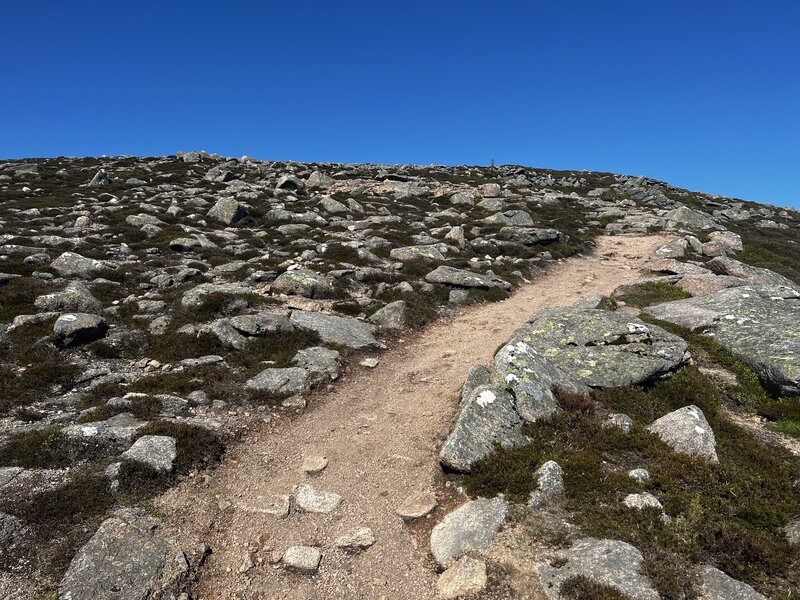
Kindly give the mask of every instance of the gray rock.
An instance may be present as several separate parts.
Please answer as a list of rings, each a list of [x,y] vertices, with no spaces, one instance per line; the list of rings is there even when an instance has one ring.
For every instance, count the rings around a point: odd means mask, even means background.
[[[616,427],[628,433],[633,425],[633,421],[628,415],[621,413],[613,413],[608,416],[607,422],[609,426]]]
[[[306,368],[292,367],[286,368],[269,368],[265,369],[244,384],[246,390],[263,393],[269,396],[282,398],[304,393],[309,388],[309,372]]]
[[[96,298],[92,294],[88,288],[82,282],[71,282],[64,290],[40,296],[35,299],[34,304],[38,310],[52,312],[69,312],[73,311],[83,313],[91,313],[100,311],[102,308],[102,303]]]
[[[460,206],[473,206],[475,203],[475,199],[473,195],[468,192],[460,191],[462,192],[457,192],[450,196],[450,201],[453,205]]]
[[[460,403],[460,408],[464,405],[472,393],[478,386],[491,384],[493,380],[492,370],[484,365],[476,365],[471,368],[462,387]]]
[[[0,556],[7,554],[20,542],[28,535],[29,529],[22,520],[12,515],[6,513],[0,512]]]
[[[166,564],[168,549],[167,543],[155,534],[156,523],[142,510],[123,509],[104,521],[89,541],[76,554],[60,584],[59,597],[65,600],[143,600],[150,597]]]
[[[398,300],[388,304],[374,313],[369,319],[371,323],[377,326],[380,331],[395,331],[403,329],[406,324],[406,303],[402,300]]]
[[[506,348],[517,348],[516,361],[534,367],[545,359],[568,377],[568,381],[577,382],[579,387],[620,387],[638,384],[655,379],[678,368],[688,360],[686,341],[656,326],[647,324],[625,313],[593,309],[556,308],[540,310],[530,319],[528,324],[517,330]],[[569,391],[569,385],[554,379]],[[507,357],[508,353],[501,350],[499,357]],[[502,372],[503,377],[508,378],[508,373]]]
[[[793,545],[800,545],[800,518],[795,518],[784,528],[784,532],[789,543]]]
[[[686,226],[691,229],[707,230],[710,229],[720,229],[719,224],[710,216],[705,213],[683,206],[681,206],[665,213],[665,218],[674,223]]]
[[[222,198],[216,202],[212,208],[208,211],[207,216],[225,225],[231,225],[247,216],[248,214],[247,208],[233,198]]]
[[[725,246],[729,251],[736,252],[743,250],[743,243],[740,235],[729,231],[716,231],[709,234],[709,239],[719,242]]]
[[[221,284],[203,283],[185,292],[181,300],[181,306],[184,308],[196,308],[200,306],[207,300],[209,296],[220,294],[231,296],[247,295],[252,291],[248,288],[240,285],[230,284]]]
[[[530,440],[520,432],[523,422],[514,407],[514,398],[503,388],[497,385],[481,385],[474,389],[463,404],[456,420],[455,426],[440,450],[439,457],[440,463],[446,468],[460,472],[469,472],[474,462],[488,455],[493,451],[495,442],[506,448],[526,444]]]
[[[240,351],[245,349],[249,340],[244,336],[234,327],[229,319],[219,319],[212,322],[208,327],[208,331],[217,337],[224,346]]]
[[[171,472],[177,453],[176,439],[169,436],[151,435],[141,436],[127,451],[122,453],[121,457],[126,460],[131,460],[141,462],[146,464],[157,470]]]
[[[499,287],[508,290],[512,288],[511,284],[495,275],[488,275],[446,266],[439,266],[425,276],[425,280],[431,283],[445,284],[470,288],[476,287],[483,288],[490,288]]]
[[[663,507],[658,499],[650,493],[643,493],[629,494],[624,498],[623,503],[626,507],[641,510],[647,508],[652,508],[660,510],[663,510]]]
[[[446,568],[469,552],[483,549],[489,545],[497,532],[505,522],[509,506],[501,496],[493,499],[477,499],[466,503],[444,517],[442,521],[433,528],[430,539],[431,551],[437,563],[442,567]]]
[[[449,599],[464,598],[476,595],[482,591],[487,584],[486,566],[484,562],[467,556],[463,556],[440,575],[437,584],[437,591],[440,598]]]
[[[332,380],[336,380],[339,376],[339,365],[340,353],[335,350],[319,346],[299,350],[292,360],[292,364],[307,370],[309,374],[309,380],[313,386]]]
[[[544,505],[551,500],[560,496],[564,493],[563,471],[560,465],[554,461],[548,460],[533,474],[537,481],[537,489],[531,492],[528,503],[528,506],[532,508],[538,508]]]
[[[291,271],[287,271],[278,276],[271,286],[271,291],[275,293],[281,293],[291,295],[298,295],[315,299],[331,298],[334,294],[334,288],[332,283],[326,276],[304,269],[299,269]]]
[[[434,494],[428,493],[416,493],[406,498],[396,510],[396,514],[405,520],[412,520],[424,517],[431,513],[437,507],[438,502]]]
[[[505,210],[507,211],[500,212],[484,219],[484,223],[492,225],[515,226],[533,226],[534,224],[530,214],[521,210]]]
[[[335,182],[333,178],[315,169],[309,176],[306,181],[306,187],[311,188],[326,189],[332,186]]]
[[[290,319],[292,324],[298,329],[314,331],[319,335],[323,342],[337,344],[354,349],[360,349],[375,346],[377,343],[374,337],[375,326],[354,319],[329,315],[313,312],[296,310],[292,312]]]
[[[62,347],[67,347],[91,342],[102,338],[108,329],[108,325],[105,319],[99,316],[85,313],[68,313],[60,316],[56,321],[53,330],[55,343]]]
[[[332,198],[326,196],[320,200],[319,206],[326,212],[333,215],[341,215],[349,213],[350,209],[344,204]]]
[[[683,238],[678,240],[665,244],[656,249],[653,253],[655,257],[663,259],[674,258],[679,258],[684,256],[687,248],[687,241]]]
[[[656,434],[667,444],[677,452],[703,457],[713,463],[717,463],[716,444],[714,434],[701,409],[693,404],[667,414],[655,421],[648,427],[648,431]]]
[[[713,259],[704,264],[707,268],[718,274],[736,277],[754,285],[761,286],[782,286],[800,292],[800,287],[789,279],[768,269],[753,266],[743,263],[732,258],[720,256]]]
[[[646,469],[642,468],[638,468],[627,471],[627,475],[637,481],[642,482],[646,481],[650,479],[650,474]]]
[[[561,600],[560,587],[566,580],[579,575],[586,577],[593,581],[613,588],[632,599],[641,600],[659,600],[660,596],[649,579],[641,574],[643,559],[641,552],[631,545],[621,541],[584,538],[574,543],[572,547],[559,553],[557,567],[546,563],[538,566],[536,570],[547,598],[554,600]]]
[[[561,243],[567,240],[568,236],[561,232],[555,229],[547,229],[527,227],[503,227],[498,233],[498,238],[504,240],[513,241],[528,246],[540,244]]]
[[[51,262],[50,267],[63,277],[76,277],[84,279],[90,279],[106,268],[106,264],[101,261],[85,257],[79,254],[72,252],[65,252]]]
[[[375,544],[375,538],[372,530],[367,527],[361,527],[357,529],[339,537],[334,541],[334,545],[338,548],[353,552],[357,552],[370,547]]]
[[[111,183],[109,175],[105,169],[100,169],[90,181],[88,184],[91,187],[106,186]]]
[[[229,319],[232,326],[238,331],[248,336],[264,336],[270,334],[293,331],[294,327],[291,324],[288,317],[284,315],[266,312],[236,316]]]
[[[746,583],[733,579],[723,572],[711,566],[707,565],[702,568],[700,573],[701,577],[700,596],[700,600],[768,600],[765,596],[759,593]]]
[[[318,569],[322,556],[321,552],[316,548],[309,546],[291,546],[283,553],[282,562],[285,566],[298,571],[308,573],[314,572]]]
[[[303,484],[298,487],[295,498],[295,501],[299,509],[311,513],[329,513],[337,509],[340,505],[342,501],[342,497],[335,493],[327,491],[318,492],[309,484]]]
[[[800,395],[800,338],[793,334],[800,319],[800,294],[792,288],[771,286],[763,287],[739,286],[688,299],[664,303],[644,308],[646,313],[658,319],[693,329],[702,329],[753,369],[767,386],[784,395]]]
[[[395,248],[390,251],[390,258],[401,261],[408,261],[417,259],[438,260],[444,260],[445,256],[441,251],[439,245],[419,245],[399,248]]]

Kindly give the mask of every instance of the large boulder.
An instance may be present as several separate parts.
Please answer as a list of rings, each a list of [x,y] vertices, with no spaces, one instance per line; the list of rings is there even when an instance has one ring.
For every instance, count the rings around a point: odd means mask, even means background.
[[[615,540],[600,540],[592,538],[584,538],[574,543],[572,547],[559,553],[558,562],[541,564],[536,568],[545,596],[552,600],[564,600],[560,592],[561,585],[566,581],[576,576],[583,576],[595,582],[612,588],[632,599],[641,600],[659,600],[660,596],[649,579],[640,573],[644,558],[640,551],[633,546],[624,542]]]
[[[445,284],[459,287],[474,288],[493,288],[497,287],[509,290],[513,287],[510,283],[494,275],[484,274],[455,268],[447,266],[439,266],[425,276],[425,280],[431,283]]]
[[[207,216],[225,225],[231,225],[247,216],[248,212],[246,207],[233,198],[222,198],[216,202],[212,208],[208,211]]]
[[[293,295],[299,295],[308,298],[316,299],[331,298],[334,294],[334,288],[332,282],[325,276],[306,269],[296,269],[298,270],[287,271],[283,273],[272,283],[271,288],[272,292]]]
[[[76,277],[84,279],[91,279],[99,272],[103,271],[107,266],[101,261],[85,257],[79,254],[72,252],[65,252],[51,262],[50,267],[63,277]]]
[[[118,511],[111,517],[103,522],[91,538],[76,554],[60,584],[59,597],[65,600],[113,600],[130,599],[143,600],[150,597],[164,569],[168,556],[168,544],[155,534],[156,524],[142,509],[124,509]]]
[[[67,347],[91,342],[102,338],[108,329],[108,325],[105,319],[97,315],[82,313],[68,313],[60,316],[56,321],[53,328],[55,344],[62,347]]]
[[[514,398],[502,387],[495,385],[480,385],[472,391],[462,406],[453,429],[440,451],[439,458],[442,465],[451,470],[462,472],[469,472],[474,462],[493,452],[495,442],[507,448],[524,444],[530,440],[520,432],[523,422],[514,406]]]
[[[655,326],[649,325],[625,313],[594,309],[573,308],[544,309],[534,314],[527,324],[516,331],[509,342],[496,353],[494,363],[495,379],[501,384],[511,389],[515,396],[517,410],[525,420],[532,421],[549,416],[558,408],[553,391],[557,387],[569,393],[585,394],[592,388],[622,387],[647,382],[675,370],[688,360],[686,341]]]
[[[717,463],[716,442],[714,434],[701,409],[695,405],[690,405],[664,415],[649,426],[648,431],[656,434],[667,444],[677,452],[702,457],[713,463]]]
[[[681,206],[667,212],[664,216],[671,223],[684,226],[691,229],[707,230],[710,229],[719,229],[720,225],[708,214],[690,208],[686,206]]]
[[[325,343],[337,344],[352,349],[360,349],[377,345],[374,335],[375,326],[350,318],[327,315],[315,312],[297,310],[292,312],[290,319],[292,324],[298,329],[316,332]]]
[[[446,515],[442,521],[433,528],[430,539],[431,551],[437,563],[445,569],[469,552],[482,549],[489,545],[497,532],[505,522],[509,506],[501,496],[491,499],[479,499],[467,502],[454,511]]]
[[[785,286],[739,286],[692,298],[664,303],[644,308],[646,313],[658,319],[695,330],[702,330],[724,346],[752,368],[767,386],[784,395],[800,395],[800,338],[795,333],[800,317],[800,292]]]
[[[707,268],[720,275],[724,275],[736,277],[756,286],[783,286],[794,290],[800,292],[800,287],[791,280],[775,272],[765,268],[749,265],[728,257],[720,256],[713,259],[704,264]]]

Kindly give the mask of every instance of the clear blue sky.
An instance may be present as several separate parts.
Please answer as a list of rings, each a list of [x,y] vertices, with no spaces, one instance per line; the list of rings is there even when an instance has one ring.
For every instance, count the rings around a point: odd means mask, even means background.
[[[0,24],[0,158],[64,155],[169,154],[179,150],[202,149],[227,155],[307,161],[468,164],[509,163],[552,168],[604,170],[652,176],[684,187],[784,205],[800,203],[800,4],[796,1],[695,1],[374,2],[84,2],[3,2]]]

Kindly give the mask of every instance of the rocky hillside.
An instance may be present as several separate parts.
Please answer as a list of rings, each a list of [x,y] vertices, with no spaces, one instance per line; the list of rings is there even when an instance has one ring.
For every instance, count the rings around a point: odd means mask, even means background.
[[[467,383],[454,430],[441,449],[441,464],[475,496],[545,507],[550,496],[567,494],[570,517],[586,535],[541,576],[562,583],[561,567],[609,543],[627,544],[608,550],[651,562],[661,557],[671,568],[655,585],[646,578],[614,589],[641,597],[691,597],[693,587],[671,596],[681,565],[700,561],[781,599],[799,594],[796,552],[782,532],[800,517],[797,458],[776,447],[771,436],[800,436],[800,351],[797,334],[800,269],[800,213],[790,210],[695,193],[642,177],[508,167],[440,167],[275,163],[190,152],[159,158],[41,159],[0,162],[0,595],[23,598],[60,589],[72,599],[103,596],[103,578],[86,578],[73,556],[90,565],[116,521],[145,510],[158,517],[150,499],[186,477],[205,477],[240,432],[277,414],[295,414],[357,361],[368,365],[406,329],[420,327],[465,305],[502,300],[566,256],[591,252],[596,236],[669,232],[676,240],[656,250],[649,279],[573,309],[539,313]],[[756,414],[761,432],[743,440],[723,414],[729,408]],[[139,567],[139,587],[150,594],[149,568],[161,574],[163,558]],[[624,491],[627,508],[642,509],[643,521],[607,501]],[[439,555],[431,544],[441,568],[460,563],[463,553]],[[673,458],[666,448],[689,448],[703,460]],[[153,531],[144,525],[132,532],[138,547]],[[196,568],[206,554],[186,558]]]

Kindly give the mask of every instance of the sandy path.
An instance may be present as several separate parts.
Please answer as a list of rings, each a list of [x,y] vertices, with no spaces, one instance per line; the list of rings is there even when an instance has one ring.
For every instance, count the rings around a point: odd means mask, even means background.
[[[312,397],[311,407],[297,419],[277,418],[250,433],[231,449],[210,484],[192,480],[176,487],[158,501],[166,515],[164,533],[186,547],[202,540],[214,549],[193,595],[198,599],[246,598],[280,599],[289,598],[435,598],[436,573],[428,554],[427,531],[453,504],[454,493],[443,486],[437,459],[442,433],[448,430],[455,413],[459,391],[469,369],[479,363],[488,364],[498,346],[538,308],[573,304],[580,297],[595,292],[608,293],[621,283],[636,279],[651,250],[668,237],[600,237],[594,255],[568,259],[553,267],[503,302],[471,307],[453,319],[437,323],[397,344],[380,357],[380,364],[374,371],[357,367],[328,393]],[[252,510],[268,503],[271,495],[292,493],[294,486],[308,481],[318,490],[338,492],[345,500],[333,514],[293,514],[283,520]],[[321,567],[314,576],[296,575],[270,563],[271,556],[295,544],[317,545],[323,552]],[[401,502],[414,492],[435,492],[444,504],[421,523],[408,527],[394,512]],[[372,528],[377,543],[359,555],[346,554],[332,545],[337,537],[363,525]],[[299,470],[304,456],[325,455],[330,465],[319,475],[309,477]]]

